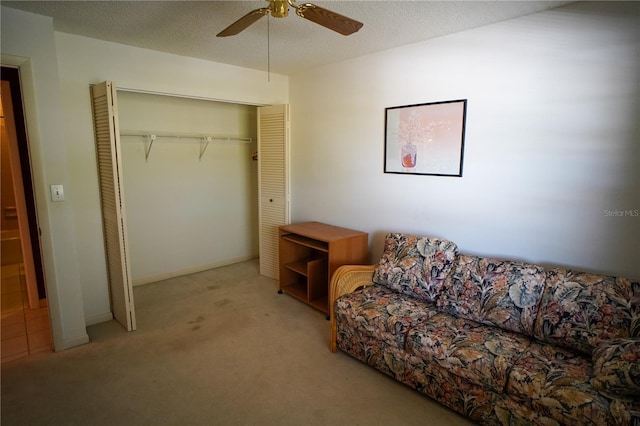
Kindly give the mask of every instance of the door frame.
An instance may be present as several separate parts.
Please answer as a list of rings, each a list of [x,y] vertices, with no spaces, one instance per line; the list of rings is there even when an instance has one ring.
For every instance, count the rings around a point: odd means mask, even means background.
[[[1,70],[1,80],[9,83],[17,142],[20,173],[22,180],[22,195],[16,193],[16,197],[23,196],[25,201],[29,232],[29,236],[38,298],[41,302],[47,298],[47,292],[44,273],[39,229],[31,164],[24,109],[22,99],[22,89],[19,68],[2,65]],[[37,308],[30,302],[32,310]]]

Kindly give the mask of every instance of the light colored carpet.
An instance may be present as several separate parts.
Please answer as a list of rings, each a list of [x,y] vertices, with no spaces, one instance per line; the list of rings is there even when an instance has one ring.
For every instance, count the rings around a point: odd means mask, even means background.
[[[258,275],[258,261],[249,261],[134,288],[138,330],[130,333],[113,321],[89,327],[90,344],[57,353],[38,355],[2,365],[1,421],[3,426],[20,425],[397,425],[468,425],[472,423],[457,414],[341,352],[334,354],[328,350],[329,323],[323,314],[286,295],[277,295],[277,281]]]

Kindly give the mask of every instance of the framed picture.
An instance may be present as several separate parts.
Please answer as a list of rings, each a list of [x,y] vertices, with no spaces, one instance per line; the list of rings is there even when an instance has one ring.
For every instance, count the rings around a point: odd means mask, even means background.
[[[466,108],[467,99],[385,108],[385,149],[384,172],[388,173],[445,176],[462,177]]]

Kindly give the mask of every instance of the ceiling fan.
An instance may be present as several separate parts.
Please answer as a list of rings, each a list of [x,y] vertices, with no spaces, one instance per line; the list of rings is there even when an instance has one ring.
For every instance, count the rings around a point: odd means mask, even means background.
[[[270,13],[272,17],[281,18],[288,16],[289,7],[293,7],[297,15],[346,36],[356,32],[363,26],[363,23],[310,3],[300,5],[296,5],[293,0],[265,0],[269,2],[269,6],[264,8],[257,9],[250,12],[216,35],[219,37],[225,37],[235,35],[239,33],[264,16]]]

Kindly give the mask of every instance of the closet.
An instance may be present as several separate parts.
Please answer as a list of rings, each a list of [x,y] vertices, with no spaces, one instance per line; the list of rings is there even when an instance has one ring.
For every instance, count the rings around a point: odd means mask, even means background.
[[[143,284],[254,258],[270,257],[263,249],[268,233],[262,232],[261,183],[269,182],[272,177],[259,175],[261,170],[273,170],[261,166],[263,138],[258,136],[258,117],[263,107],[135,91],[131,89],[116,89],[112,81],[93,86],[94,109],[104,231],[113,315],[129,330],[136,329],[132,286]],[[103,107],[96,105],[97,94],[103,90],[112,94],[111,123],[113,128],[109,135],[110,150],[100,144],[101,125],[97,117]],[[280,156],[288,163],[285,138],[289,125],[281,124],[285,130],[278,141],[269,135],[267,146],[280,145]],[[121,199],[112,202],[119,207],[118,214],[109,212],[108,201],[112,194],[118,194]],[[277,185],[287,186],[288,173],[283,173]],[[116,304],[122,305],[129,314],[117,315]],[[279,224],[288,223],[288,214],[280,214]],[[110,217],[116,217],[115,225],[109,225]],[[264,157],[273,162],[271,152]],[[288,170],[283,161],[280,166],[283,171]]]

